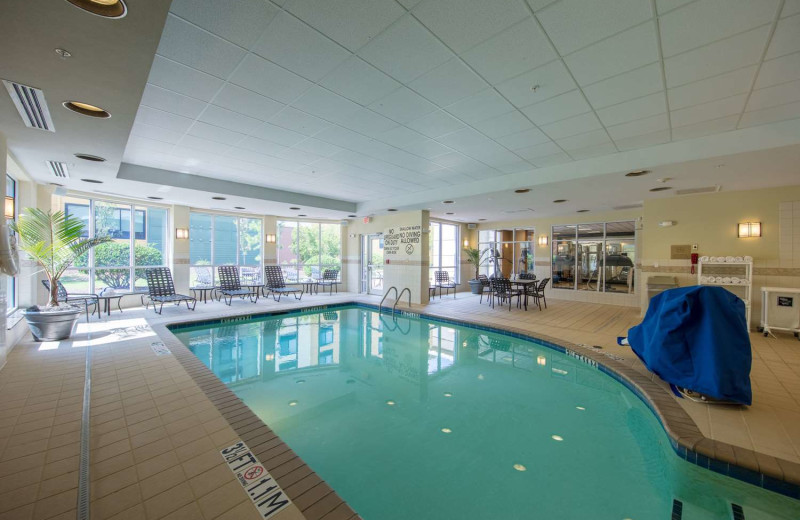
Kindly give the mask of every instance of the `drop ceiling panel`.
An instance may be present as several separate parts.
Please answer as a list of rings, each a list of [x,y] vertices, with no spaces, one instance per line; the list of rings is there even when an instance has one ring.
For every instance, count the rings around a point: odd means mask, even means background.
[[[197,137],[208,140],[231,145],[235,144],[243,140],[247,135],[240,133],[204,123],[196,121],[188,131],[188,135]],[[184,144],[182,140],[181,144]]]
[[[489,3],[485,0],[424,0],[414,8],[413,14],[457,53],[461,53],[523,19],[529,16],[529,12],[519,0],[493,0]]]
[[[593,112],[580,115],[549,124],[541,127],[542,131],[548,135],[551,139],[558,139],[586,132],[600,128],[601,125],[597,117]]]
[[[430,138],[436,138],[442,135],[457,131],[466,126],[443,110],[439,110],[407,123],[407,126],[411,129],[415,130],[421,134]]]
[[[430,139],[421,143],[414,143],[404,146],[404,149],[414,154],[427,159],[431,159],[452,152],[452,149],[434,140]]]
[[[429,100],[441,106],[446,106],[483,90],[489,86],[478,76],[461,62],[457,57],[436,68],[410,83],[409,87]]]
[[[800,13],[800,0],[786,0],[783,9],[781,13],[781,17],[787,17],[796,14]]]
[[[268,123],[264,123],[251,132],[251,136],[261,139],[285,146],[293,146],[306,138],[306,136],[300,133],[290,130]]]
[[[207,105],[204,102],[151,84],[146,84],[142,98],[141,105],[168,112],[193,119],[197,117]]]
[[[748,101],[746,109],[748,111],[764,109],[796,101],[800,101],[800,80],[753,91]]]
[[[367,108],[361,108],[347,117],[346,126],[351,129],[366,135],[373,135],[384,132],[397,126],[397,123]]]
[[[279,66],[253,54],[248,54],[230,78],[230,82],[283,103],[290,103],[311,86],[311,82]]]
[[[722,117],[741,113],[744,109],[744,105],[747,96],[743,94],[703,104],[672,111],[671,114],[672,123],[675,127],[686,126],[708,120],[717,119]]]
[[[221,2],[214,0],[173,0],[170,11],[176,15],[202,28],[242,47],[249,48],[259,37],[279,10],[271,3],[260,0],[228,0]]]
[[[615,76],[582,88],[584,93],[594,108],[598,109],[657,92],[663,91],[663,84],[660,63],[655,63]]]
[[[225,85],[214,98],[214,104],[222,107],[263,121],[267,120],[281,110],[285,105],[274,100],[233,84],[227,82]]]
[[[539,128],[533,128],[528,130],[501,137],[496,139],[500,144],[506,147],[510,150],[515,150],[542,143],[550,140]]]
[[[574,90],[547,100],[524,108],[522,112],[530,118],[536,125],[541,126],[546,124],[590,111],[591,108],[579,90]]]
[[[512,105],[506,101],[493,89],[487,89],[482,92],[446,107],[446,110],[468,124],[473,124],[479,121],[508,112],[514,109]]]
[[[206,139],[198,136],[188,135],[184,135],[181,139],[178,146],[176,146],[173,152],[178,156],[184,156],[187,160],[195,159],[202,156],[202,154],[207,154],[205,160],[210,163],[218,160],[219,156],[224,155],[231,149],[231,146],[219,141]],[[184,148],[192,149],[193,151],[181,153]]]
[[[666,112],[666,100],[663,93],[656,93],[609,107],[597,111],[597,115],[605,126],[617,125],[634,120],[652,116]]]
[[[213,105],[208,105],[206,109],[198,120],[208,124],[221,127],[230,130],[241,132],[248,134],[261,124],[263,121],[253,118]]]
[[[225,78],[230,74],[245,55],[245,50],[205,31],[173,15],[168,15],[161,41],[158,48],[158,54],[167,58],[220,78]]]
[[[659,59],[654,24],[649,21],[565,57],[565,62],[579,84],[584,85],[594,83],[657,61]]]
[[[598,145],[610,143],[611,141],[607,133],[603,128],[596,130],[557,140],[556,142],[558,145],[569,153],[575,150],[583,149],[589,147],[593,147]]]
[[[474,127],[489,137],[494,139],[528,130],[535,130],[534,124],[520,112],[516,110],[488,119],[475,124]]]
[[[331,124],[317,117],[291,107],[286,107],[269,119],[269,122],[278,126],[309,136],[313,135],[331,126]]]
[[[235,145],[234,150],[244,149],[270,155],[276,155],[282,151],[285,150],[286,146],[280,144],[250,136]]]
[[[183,135],[182,133],[174,132],[166,129],[140,123],[134,122],[131,132],[132,135],[143,137],[149,139],[171,144],[177,144]]]
[[[748,92],[752,84],[757,66],[750,66],[744,68],[678,87],[669,89],[668,94],[671,109],[678,109],[714,100]]]
[[[624,123],[606,127],[609,134],[616,142],[634,137],[638,135],[645,135],[668,129],[669,127],[666,113],[662,113],[654,116],[638,119]]]
[[[781,19],[778,23],[767,53],[765,59],[769,60],[778,57],[795,52],[800,51],[800,15],[796,15],[788,18]]]
[[[576,88],[577,86],[564,65],[559,59],[497,85],[497,90],[505,96],[511,103],[520,108],[545,100]],[[539,86],[534,91],[533,86]]]
[[[606,143],[595,145],[575,150],[571,150],[567,153],[575,160],[581,160],[612,154],[618,151],[613,143]]]
[[[550,36],[561,55],[565,55],[650,19],[653,15],[649,2],[641,0],[620,0],[612,2],[602,2],[579,0],[563,0],[537,14],[545,30]]]
[[[658,14],[663,14],[674,9],[691,2],[695,0],[656,0],[656,3]]]
[[[392,0],[291,0],[286,6],[287,10],[327,36],[350,50],[355,51],[366,44],[404,14],[405,10]]]
[[[555,154],[539,157],[532,161],[534,165],[540,168],[571,162],[573,159],[568,155],[564,152],[560,152]]]
[[[550,45],[545,35],[531,17],[529,17],[484,42],[474,47],[462,55],[463,59],[488,81],[492,84],[496,84],[519,74],[548,63],[558,57]]]
[[[292,103],[292,106],[315,116],[340,124],[345,124],[349,117],[356,113],[361,107],[357,104],[324,88],[318,86],[314,86]]]
[[[376,138],[392,146],[403,148],[410,145],[423,143],[429,139],[418,132],[404,126],[399,125],[394,128],[376,135]]]
[[[398,89],[401,84],[356,56],[352,56],[320,81],[321,85],[351,100],[363,105],[368,105],[374,101],[381,98]]]
[[[758,89],[800,79],[800,52],[763,62],[754,87]]]
[[[549,140],[548,142],[542,143],[516,150],[516,154],[525,159],[527,159],[538,165],[537,161],[534,159],[554,154],[561,153],[562,149],[555,143]]]
[[[339,45],[288,13],[281,11],[251,51],[307,79],[317,81],[349,57],[350,53]]]
[[[136,116],[135,122],[166,129],[181,134],[185,133],[193,123],[193,119],[188,118],[144,106],[140,106]]]
[[[800,101],[782,105],[744,113],[739,126],[742,128],[752,126],[756,126],[774,122],[797,118],[800,117]]]
[[[361,49],[358,54],[365,60],[401,82],[407,83],[446,62],[453,57],[452,53],[424,27],[411,16],[407,14]]]
[[[669,142],[670,140],[670,130],[663,130],[647,134],[642,134],[636,133],[632,137],[617,139],[615,138],[616,147],[621,151],[625,151],[649,147]],[[611,134],[611,129],[608,130]]]
[[[717,119],[680,127],[676,126],[673,122],[672,137],[673,141],[677,141],[682,140],[700,137],[707,135],[734,130],[736,126],[739,115],[733,115]]]
[[[160,87],[188,96],[206,101],[210,101],[223,84],[223,80],[160,56],[156,55],[151,68],[148,82]]]
[[[294,145],[294,148],[299,150],[313,153],[325,157],[329,157],[342,150],[342,148],[333,144],[329,143],[313,138],[308,138]]]
[[[423,116],[436,110],[436,106],[406,87],[402,87],[387,96],[372,103],[369,108],[391,119],[400,123],[405,123]]]

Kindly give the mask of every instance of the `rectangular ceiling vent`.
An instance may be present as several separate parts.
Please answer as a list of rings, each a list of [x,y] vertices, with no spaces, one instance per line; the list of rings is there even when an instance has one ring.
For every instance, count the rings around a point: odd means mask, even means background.
[[[53,123],[42,91],[36,88],[5,80],[2,80],[14,104],[27,127],[40,129],[53,132],[55,131]]]
[[[636,209],[641,208],[644,206],[640,203],[636,203],[638,204],[634,204],[622,205],[613,207],[614,210],[621,210]]]
[[[687,189],[676,190],[676,195],[685,195],[698,194],[718,192],[721,190],[721,185],[717,185],[713,186]]]
[[[68,168],[66,163],[55,161],[47,161],[47,164],[50,170],[54,177],[61,179],[69,179],[69,173]]]

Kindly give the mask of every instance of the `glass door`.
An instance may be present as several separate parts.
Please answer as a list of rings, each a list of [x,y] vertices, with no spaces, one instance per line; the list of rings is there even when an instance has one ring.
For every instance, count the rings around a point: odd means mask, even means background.
[[[370,234],[368,235],[363,235],[362,244],[362,259],[361,257],[362,274],[361,278],[362,282],[361,292],[368,294],[379,295],[383,294],[384,253],[384,243],[382,234]]]

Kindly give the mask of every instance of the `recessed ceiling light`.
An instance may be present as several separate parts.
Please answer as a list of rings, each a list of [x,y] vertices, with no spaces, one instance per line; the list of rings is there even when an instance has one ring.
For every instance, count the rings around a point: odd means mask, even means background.
[[[552,202],[554,203],[562,203],[568,201],[565,199],[557,199]]]
[[[454,215],[454,213],[452,212],[447,212],[446,215]]]
[[[77,158],[89,161],[98,162],[104,162],[107,160],[106,159],[102,157],[89,154],[77,153],[73,155]]]
[[[302,208],[298,207],[291,207],[288,209],[293,210],[299,210]]]
[[[348,214],[348,218],[357,218],[357,215],[351,215],[353,214],[349,215]]]
[[[529,189],[518,189],[513,192],[519,194],[527,193],[531,190]]]
[[[226,200],[226,197],[218,196],[213,196],[212,199],[214,200],[218,200],[223,201],[221,200]]]
[[[638,170],[636,171],[632,171],[628,173],[625,174],[626,177],[636,177],[648,174],[651,171],[647,170]]]
[[[455,202],[452,200],[445,200],[441,202],[444,204],[452,204]]]
[[[146,198],[153,200],[163,200],[163,197],[153,196],[149,196]]]
[[[103,181],[92,179],[85,178],[81,179],[81,180],[88,183],[101,184],[103,183]]]
[[[397,210],[398,209],[390,208],[388,209],[387,210],[387,211],[392,212],[396,212]]]
[[[237,206],[235,206],[234,209],[242,210],[246,209],[245,207]]]
[[[658,192],[672,189],[671,187],[665,186],[660,186],[662,187],[658,187],[652,188],[648,191],[653,192]]]
[[[485,221],[488,219],[483,218],[479,218],[478,221]]]
[[[61,104],[69,110],[85,116],[97,118],[110,118],[111,114],[105,110],[99,107],[86,103],[75,101],[66,101]]]
[[[124,17],[127,12],[126,4],[121,0],[66,0],[71,4],[86,11],[99,16],[116,19]]]
[[[308,215],[304,214],[298,214],[298,217],[305,217]]]
[[[588,212],[591,210],[585,209],[580,209],[582,210],[577,210],[578,213],[583,213]]]

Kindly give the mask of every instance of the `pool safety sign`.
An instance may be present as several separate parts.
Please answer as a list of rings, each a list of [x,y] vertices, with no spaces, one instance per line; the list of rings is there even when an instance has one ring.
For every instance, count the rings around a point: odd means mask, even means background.
[[[383,236],[384,244],[384,255],[388,262],[393,258],[404,258],[412,256],[415,252],[419,255],[421,246],[422,232],[421,225],[413,225],[411,226],[401,226],[386,229]]]
[[[285,493],[243,441],[239,442],[220,451],[227,464],[253,502],[262,518],[266,519],[270,518],[289,505],[291,501]]]

